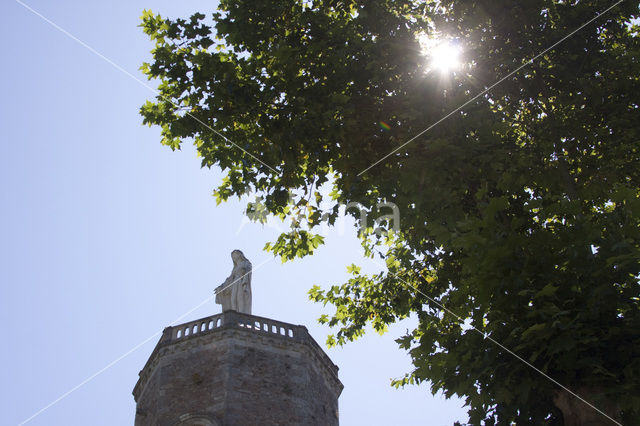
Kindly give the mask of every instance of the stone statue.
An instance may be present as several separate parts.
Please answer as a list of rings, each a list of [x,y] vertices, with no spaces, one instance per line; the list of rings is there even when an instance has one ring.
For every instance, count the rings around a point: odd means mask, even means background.
[[[252,301],[251,286],[251,276],[252,266],[250,262],[240,250],[233,250],[231,254],[233,262],[233,269],[230,276],[219,286],[215,290],[216,297],[215,302],[222,305],[223,312],[230,310],[248,314],[251,314],[251,305]]]

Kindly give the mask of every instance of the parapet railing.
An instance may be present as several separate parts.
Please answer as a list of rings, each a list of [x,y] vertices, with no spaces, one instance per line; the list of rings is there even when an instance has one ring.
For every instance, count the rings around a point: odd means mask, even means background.
[[[185,323],[180,325],[168,327],[164,330],[163,335],[160,342],[163,344],[201,335],[210,333],[220,328],[240,328],[305,342],[308,332],[305,327],[290,324],[266,318],[241,313],[233,311],[228,311],[223,313]]]

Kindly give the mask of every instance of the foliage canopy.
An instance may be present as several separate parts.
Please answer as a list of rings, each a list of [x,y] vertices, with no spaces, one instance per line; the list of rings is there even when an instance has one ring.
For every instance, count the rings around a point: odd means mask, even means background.
[[[640,271],[640,148],[639,139],[640,55],[636,1],[622,2],[364,174],[360,172],[611,6],[608,1],[415,1],[401,0],[279,1],[221,0],[211,22],[201,13],[186,19],[168,19],[145,11],[142,27],[155,43],[152,62],[141,67],[148,77],[160,80],[158,97],[141,108],[145,124],[162,126],[162,143],[176,150],[187,137],[194,141],[204,167],[219,166],[226,175],[214,194],[219,202],[249,192],[258,194],[263,203],[250,203],[246,213],[261,221],[267,213],[291,219],[291,229],[267,249],[286,260],[312,253],[323,241],[316,231],[322,222],[335,223],[340,203],[357,202],[367,207],[389,200],[401,209],[401,230],[379,234],[366,227],[360,234],[367,255],[384,259],[388,271],[366,277],[353,265],[349,282],[326,289],[312,288],[311,299],[335,306],[335,314],[320,319],[339,330],[329,341],[340,345],[361,335],[367,323],[382,331],[386,325],[415,313],[420,325],[398,341],[411,355],[415,369],[395,384],[429,380],[433,390],[466,397],[471,423],[562,424],[562,414],[553,401],[561,393],[556,385],[484,337],[490,336],[545,373],[620,419],[640,417],[640,299],[638,279]],[[417,40],[422,35],[453,39],[464,51],[464,68],[446,75],[431,70]],[[329,195],[318,189],[325,184],[334,188]],[[457,314],[446,314],[433,300]]]

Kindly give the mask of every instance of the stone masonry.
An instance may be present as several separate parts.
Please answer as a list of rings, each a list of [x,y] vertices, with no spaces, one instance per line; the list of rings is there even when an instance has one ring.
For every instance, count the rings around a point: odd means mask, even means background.
[[[133,391],[137,405],[135,426],[207,426],[262,425],[338,425],[338,399],[343,387],[338,378],[338,369],[309,334],[306,328],[233,311],[227,312],[165,329],[161,338],[143,369]]]

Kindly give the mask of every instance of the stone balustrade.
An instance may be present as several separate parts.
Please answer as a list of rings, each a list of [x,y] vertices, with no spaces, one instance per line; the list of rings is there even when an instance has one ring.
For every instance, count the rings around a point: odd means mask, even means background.
[[[220,328],[240,328],[253,331],[306,342],[308,334],[306,327],[294,325],[266,318],[241,313],[233,311],[227,311],[227,312],[196,320],[176,326],[167,327],[164,331],[161,341],[164,344],[213,332]]]

